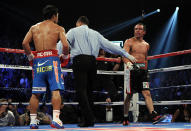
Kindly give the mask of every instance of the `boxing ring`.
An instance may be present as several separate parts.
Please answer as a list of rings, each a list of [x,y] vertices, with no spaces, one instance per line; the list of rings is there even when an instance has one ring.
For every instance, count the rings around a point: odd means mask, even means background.
[[[40,128],[38,129],[29,129],[29,126],[25,126],[9,127],[0,127],[0,130],[5,131],[26,131],[30,130],[35,131],[48,131],[46,130],[54,131],[58,130],[67,131],[190,131],[191,129],[190,124],[188,123],[165,123],[154,125],[153,125],[150,123],[133,123],[127,127],[122,126],[122,124],[116,124],[108,123],[106,124],[94,124],[96,125],[92,128],[93,127],[84,128],[80,128],[75,124],[64,124],[65,128],[66,129],[54,129],[52,128],[48,125],[40,125]]]
[[[132,112],[133,118],[133,122],[127,127],[122,126],[122,124],[116,123],[112,123],[112,121],[110,121],[110,123],[103,124],[105,123],[96,123],[94,127],[82,128],[77,127],[77,124],[64,124],[66,128],[62,130],[71,131],[75,130],[77,131],[90,130],[94,131],[95,130],[104,130],[113,131],[128,130],[133,131],[137,130],[144,131],[150,131],[167,130],[171,131],[177,130],[175,131],[191,130],[191,124],[187,123],[175,123],[165,122],[159,123],[155,125],[149,122],[138,122],[137,123],[140,110],[139,111],[140,106],[145,105],[145,101],[139,100],[139,96],[137,92],[133,97],[131,101],[131,105],[130,110]],[[129,69],[125,68],[124,67],[124,71],[107,71],[99,70],[98,69],[97,74],[111,75],[124,75],[124,89],[123,94],[125,97],[126,93],[127,83],[130,79],[129,75],[130,75]],[[149,74],[159,73],[164,72],[168,72],[186,70],[191,69],[191,65],[183,65],[181,66],[176,66],[172,67],[149,70]],[[153,104],[156,105],[176,105],[187,104],[191,104],[191,100],[179,100],[161,101],[159,100],[155,101],[154,99]],[[170,53],[157,55],[153,56],[149,56],[148,59],[149,60],[167,57],[181,55],[187,54],[191,53],[191,50],[183,50],[185,51],[172,52]],[[28,70],[28,71],[32,70],[32,66],[15,65],[9,64],[11,65],[1,64],[0,63],[0,68],[4,69],[23,70]],[[123,107],[123,101],[118,101],[120,102],[110,102],[112,103],[104,102],[94,102],[95,105],[109,106],[113,107],[118,105]],[[0,130],[30,130],[28,126],[15,126],[13,127],[0,127]],[[22,54],[25,52],[22,50],[16,49],[0,48],[0,52],[13,53],[17,53]],[[99,58],[98,56],[97,60],[100,61],[104,61],[120,63],[120,59],[116,58]],[[165,89],[166,88],[172,88],[187,87],[191,86],[191,84],[186,84],[188,85],[178,85],[165,87],[161,87],[152,89],[151,87],[151,90],[158,90],[161,88]],[[40,125],[38,130],[56,130],[47,125]],[[69,105],[76,105],[79,103],[75,102],[65,102],[62,104]],[[72,72],[72,69],[62,68],[62,72]],[[113,117],[111,113],[107,114],[109,118],[110,120]],[[22,104],[26,105],[29,103],[27,102],[22,102]],[[19,102],[12,102],[12,104],[19,104]],[[46,105],[51,105],[51,103],[46,103]]]

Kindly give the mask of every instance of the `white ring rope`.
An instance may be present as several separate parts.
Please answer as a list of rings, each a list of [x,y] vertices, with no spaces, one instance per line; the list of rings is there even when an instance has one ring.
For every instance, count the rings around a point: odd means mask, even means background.
[[[165,68],[161,68],[157,69],[149,70],[149,74],[150,73],[165,72],[172,71],[182,70],[191,69],[191,65],[185,65],[181,66],[177,66]],[[26,66],[14,65],[10,65],[0,64],[0,68],[16,69],[28,70],[32,70],[32,67],[30,66]],[[114,75],[124,75],[124,71],[109,71],[99,70],[98,69],[97,74],[101,74]],[[62,68],[62,72],[73,72],[72,69]]]
[[[32,70],[32,67],[30,66],[26,66],[14,65],[10,65],[0,64],[0,68],[15,69],[28,70]],[[114,75],[124,75],[124,71],[111,71],[97,70],[97,74],[101,74]],[[62,68],[61,71],[64,72],[73,72],[72,69]]]
[[[153,101],[153,104],[156,105],[176,105],[187,104],[191,104],[191,100],[179,100],[175,101]],[[146,101],[138,101],[137,104],[142,105],[146,105],[145,102]]]
[[[180,88],[187,87],[191,86],[191,84],[187,84],[189,85],[182,85],[172,86],[164,87],[152,88],[149,90],[157,90],[161,89],[174,88]]]
[[[176,101],[153,101],[153,105],[176,105],[187,104],[191,104],[191,100],[178,100]],[[109,102],[111,103],[105,102],[94,102],[95,105],[103,105],[107,106],[112,105],[122,105],[125,103],[122,101],[118,102]],[[29,105],[29,103],[27,102],[19,102],[21,103],[17,102],[13,102],[10,104],[16,105],[21,104],[25,105]],[[78,102],[63,102],[64,105],[78,105]],[[146,101],[137,101],[136,103],[140,105],[146,105],[145,102]],[[44,104],[47,105],[52,105],[52,103],[46,103]],[[39,103],[41,105],[45,103],[43,103]],[[5,104],[9,104],[7,103],[2,103]]]
[[[178,66],[165,68],[161,68],[157,69],[149,70],[149,74],[150,73],[165,72],[172,71],[182,70],[191,69],[191,65],[185,65],[181,66]],[[172,105],[187,104],[191,104],[191,100],[179,100],[175,101],[153,101],[153,104],[156,105]],[[32,67],[30,66],[11,65],[0,64],[0,68],[16,69],[31,70],[32,70]],[[97,74],[101,74],[116,75],[124,75],[124,71],[109,71],[99,70],[98,69]],[[99,105],[97,104],[102,105],[122,105],[125,103],[122,101],[120,102],[110,102],[112,103],[104,102],[94,102],[94,104]],[[79,103],[77,102],[64,102],[65,105],[74,104],[72,105],[76,105]],[[63,67],[62,72],[73,72],[72,69],[68,69],[64,68]],[[136,103],[140,105],[145,105],[145,101],[137,101]],[[190,86],[191,86],[191,85],[181,85],[177,86],[172,86],[170,87]],[[46,103],[46,105],[51,105],[51,103]],[[23,103],[21,104],[26,104],[26,105],[30,103]],[[14,104],[20,104],[18,103],[11,103]],[[167,88],[171,88],[169,87],[164,87]],[[42,102],[41,104],[43,104]]]
[[[122,101],[120,102],[94,102],[95,105],[107,105],[105,106],[114,105],[122,105],[125,103]],[[11,104],[16,105],[21,104],[25,105],[29,105],[29,102],[11,102]],[[64,105],[77,105],[80,103],[76,102],[63,102]],[[52,103],[42,103],[42,102],[38,104],[42,105],[43,104],[48,105],[52,105]],[[2,102],[4,103],[2,104],[10,104],[8,103]]]
[[[165,68],[161,68],[157,69],[149,70],[149,73],[153,73],[162,72],[174,71],[181,70],[191,69],[191,65],[184,65],[182,66],[177,66]]]
[[[93,91],[93,93],[108,94],[108,92],[106,91]],[[76,93],[76,90],[64,90],[64,92],[75,93]],[[123,93],[122,91],[117,91],[118,94]]]

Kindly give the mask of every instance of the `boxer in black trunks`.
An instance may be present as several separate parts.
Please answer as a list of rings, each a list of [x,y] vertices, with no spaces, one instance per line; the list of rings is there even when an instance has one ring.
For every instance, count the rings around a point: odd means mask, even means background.
[[[126,66],[130,71],[130,86],[127,87],[127,95],[124,102],[124,116],[123,125],[129,125],[128,118],[127,120],[130,105],[130,101],[132,97],[133,93],[142,93],[145,99],[145,102],[148,110],[153,122],[153,124],[155,124],[161,121],[166,117],[164,116],[160,116],[154,109],[153,102],[151,96],[149,85],[149,82],[147,66],[148,61],[147,60],[147,56],[149,48],[149,45],[143,38],[146,33],[146,28],[144,24],[143,23],[139,23],[135,25],[134,30],[134,37],[131,38],[125,41],[124,46],[124,48],[126,51],[137,59],[137,63],[133,64],[127,59],[125,58],[123,58],[123,60]]]

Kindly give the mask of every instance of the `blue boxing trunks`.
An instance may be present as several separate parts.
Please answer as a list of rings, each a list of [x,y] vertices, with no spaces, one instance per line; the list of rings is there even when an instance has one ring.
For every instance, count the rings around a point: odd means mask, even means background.
[[[46,88],[49,87],[50,91],[59,90],[64,90],[63,80],[61,77],[61,65],[60,60],[58,56],[57,50],[45,50],[43,51],[38,51],[34,53],[33,68],[33,82],[32,93],[42,93],[46,92]]]

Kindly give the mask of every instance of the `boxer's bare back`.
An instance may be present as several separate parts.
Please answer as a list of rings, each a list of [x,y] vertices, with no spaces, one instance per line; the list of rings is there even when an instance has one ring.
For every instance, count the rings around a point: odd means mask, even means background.
[[[52,49],[56,49],[56,45],[59,39],[60,41],[61,39],[62,43],[67,43],[67,41],[65,36],[65,32],[64,28],[54,23],[53,21],[49,20],[45,20],[45,21],[38,23],[32,26],[26,35],[24,41],[29,42],[34,41],[35,49],[37,51],[47,50]],[[27,54],[30,54],[30,52],[27,52]],[[63,45],[67,46],[66,44]]]

